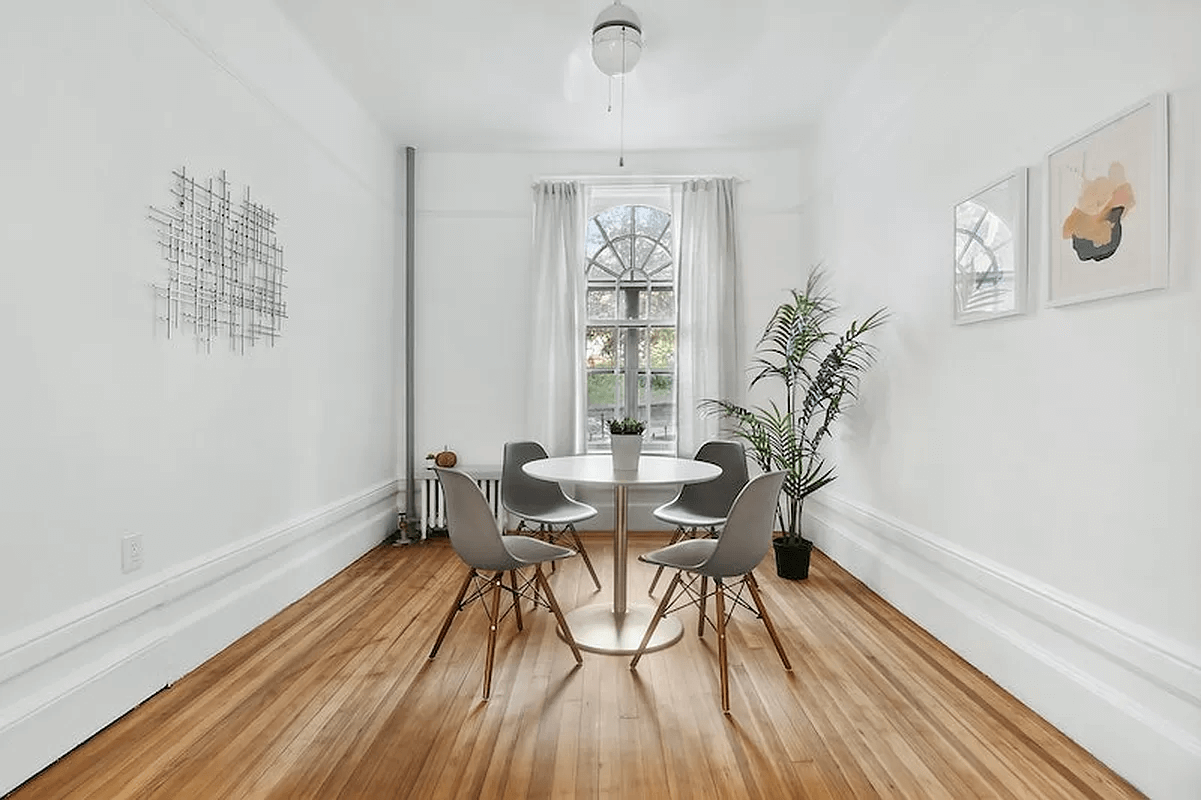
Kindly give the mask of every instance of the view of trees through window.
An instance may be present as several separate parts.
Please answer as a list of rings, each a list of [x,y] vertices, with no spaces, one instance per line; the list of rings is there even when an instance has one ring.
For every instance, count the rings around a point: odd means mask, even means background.
[[[617,205],[594,215],[588,222],[585,241],[587,292],[587,320],[585,351],[588,394],[586,443],[588,451],[607,451],[610,447],[607,422],[613,418],[634,417],[647,421],[643,450],[674,452],[676,437],[675,392],[676,342],[676,296],[671,213],[648,205]]]

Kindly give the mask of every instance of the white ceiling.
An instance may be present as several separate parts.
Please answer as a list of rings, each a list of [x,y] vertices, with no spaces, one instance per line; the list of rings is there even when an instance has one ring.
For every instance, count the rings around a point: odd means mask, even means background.
[[[614,111],[607,112],[609,81],[590,61],[591,24],[608,0],[275,0],[333,72],[401,144],[432,150],[609,150],[619,143],[619,82],[613,81]],[[796,144],[804,129],[885,34],[908,0],[627,0],[643,21],[643,59],[625,81],[625,148],[633,150],[753,147]]]

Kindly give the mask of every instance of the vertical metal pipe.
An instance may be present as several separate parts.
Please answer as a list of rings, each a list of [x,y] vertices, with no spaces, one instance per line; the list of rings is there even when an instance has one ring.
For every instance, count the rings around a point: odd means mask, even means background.
[[[406,496],[407,516],[410,526],[418,519],[416,502],[415,451],[415,351],[414,334],[415,328],[414,311],[415,305],[414,292],[415,260],[414,238],[415,232],[415,147],[405,147],[405,181],[406,185],[405,202],[405,430],[406,452]],[[417,538],[425,537],[423,529]]]
[[[628,498],[626,485],[618,482],[614,488],[615,540],[614,565],[614,592],[613,611],[620,618],[624,616],[627,610],[627,569],[628,533],[627,506]]]

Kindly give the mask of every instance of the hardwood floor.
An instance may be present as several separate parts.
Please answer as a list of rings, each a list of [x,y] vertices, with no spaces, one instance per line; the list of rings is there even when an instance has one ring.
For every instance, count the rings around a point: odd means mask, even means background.
[[[762,624],[745,610],[736,613],[728,633],[732,715],[720,712],[715,636],[696,637],[695,610],[685,613],[685,638],[670,648],[645,655],[634,672],[627,658],[586,653],[581,667],[555,633],[553,616],[545,610],[524,613],[525,631],[517,634],[512,615],[502,623],[490,701],[481,701],[486,621],[478,603],[458,617],[435,661],[426,657],[463,574],[461,563],[444,539],[406,547],[381,546],[169,688],[152,698],[15,791],[11,798],[397,798],[557,797],[702,798],[1122,798],[1142,795],[815,550],[810,579],[794,583],[777,579],[769,559],[757,571],[767,604],[794,666],[785,672]],[[578,557],[549,577],[564,609],[609,598],[612,549],[608,536],[589,534],[586,544],[606,587],[598,594]],[[632,557],[667,541],[662,535],[631,535],[630,598],[638,601],[654,571]]]

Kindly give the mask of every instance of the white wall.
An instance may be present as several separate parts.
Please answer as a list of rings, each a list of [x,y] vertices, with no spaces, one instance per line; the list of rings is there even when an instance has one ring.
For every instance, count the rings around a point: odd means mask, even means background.
[[[1201,506],[1196,484],[1201,468],[1201,292],[1197,287],[1201,245],[1201,83],[1201,4],[1181,2],[1013,2],[915,0],[824,121],[816,148],[811,227],[818,237],[817,254],[835,271],[837,289],[856,313],[886,303],[894,313],[879,365],[837,445],[842,478],[811,508],[818,543],[883,595],[1153,797],[1195,798],[1201,795]],[[1154,92],[1169,92],[1171,120],[1171,288],[1058,309],[1047,308],[1042,158],[1056,146]],[[1031,166],[1033,308],[1025,317],[961,327],[951,321],[952,206],[1021,164]]]
[[[393,147],[377,126],[341,91],[268,0],[76,0],[72,2],[7,4],[0,18],[3,123],[0,127],[0,335],[2,455],[0,464],[0,794],[337,571],[381,538],[395,523],[397,429],[394,390]],[[277,213],[287,273],[288,318],[279,344],[235,356],[219,343],[210,354],[199,353],[187,336],[168,341],[156,328],[152,284],[165,276],[147,206],[168,204],[172,170],[184,167],[200,177],[220,171]],[[131,531],[144,535],[144,568],[129,575],[121,572],[120,538]]]
[[[616,153],[523,153],[489,154],[419,152],[417,157],[416,224],[416,439],[418,459],[448,444],[464,465],[499,465],[504,441],[530,437],[526,427],[527,388],[534,365],[528,360],[531,315],[539,313],[532,305],[532,182],[549,176],[666,175],[732,175],[742,179],[738,192],[745,291],[741,299],[747,331],[739,342],[748,353],[772,309],[785,297],[787,287],[801,285],[810,260],[800,234],[799,175],[808,162],[797,148],[780,150],[627,153],[625,170],[618,170]],[[631,497],[631,529],[659,527],[645,510],[659,495]],[[587,524],[595,530],[611,528],[608,494],[588,498],[598,503],[602,513]]]

